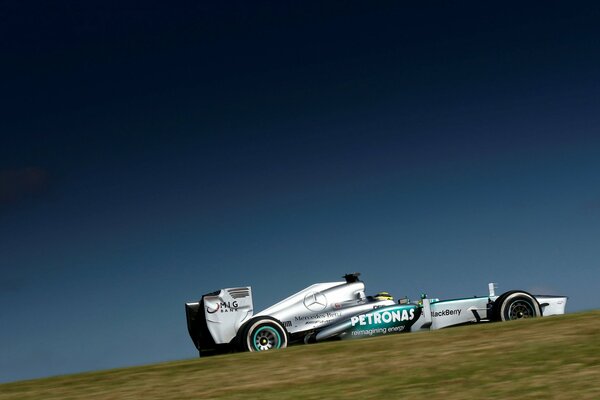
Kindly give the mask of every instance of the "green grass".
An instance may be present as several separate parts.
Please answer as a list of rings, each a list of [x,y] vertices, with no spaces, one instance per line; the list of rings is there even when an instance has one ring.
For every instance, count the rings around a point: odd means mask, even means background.
[[[0,385],[0,400],[9,399],[98,399],[349,399],[401,398],[456,399],[600,399],[600,310],[556,317],[463,327],[424,333],[394,335],[383,337],[316,344],[263,353],[242,353],[176,362],[10,383]]]

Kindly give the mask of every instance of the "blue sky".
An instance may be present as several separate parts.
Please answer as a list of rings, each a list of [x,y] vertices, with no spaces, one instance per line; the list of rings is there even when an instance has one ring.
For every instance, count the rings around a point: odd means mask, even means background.
[[[183,304],[224,286],[252,285],[258,310],[312,283],[337,280],[346,272],[361,271],[368,290],[417,297],[422,291],[441,298],[485,293],[489,281],[497,282],[501,291],[518,288],[540,293],[569,295],[568,312],[598,308],[600,214],[599,7],[593,4],[495,5],[473,3],[409,6],[393,2],[371,5],[361,2],[314,4],[235,3],[212,5],[185,2],[173,7],[157,3],[111,2],[57,5],[20,2],[0,5],[2,44],[0,150],[0,344],[0,382],[196,357],[196,351],[187,334]]]

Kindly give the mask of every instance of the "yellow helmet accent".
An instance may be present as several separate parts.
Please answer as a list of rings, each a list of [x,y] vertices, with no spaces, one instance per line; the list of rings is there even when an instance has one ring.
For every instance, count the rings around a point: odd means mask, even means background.
[[[387,292],[378,292],[374,297],[374,299],[379,300],[393,300],[393,296],[392,296]]]

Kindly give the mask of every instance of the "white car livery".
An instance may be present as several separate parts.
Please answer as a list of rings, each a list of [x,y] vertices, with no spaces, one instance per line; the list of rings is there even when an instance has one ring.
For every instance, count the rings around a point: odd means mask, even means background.
[[[188,329],[190,336],[201,356],[236,351],[262,351],[287,347],[288,345],[329,340],[368,337],[396,333],[438,329],[460,325],[564,314],[567,300],[566,296],[533,295],[521,290],[512,290],[497,296],[494,284],[488,284],[488,295],[448,300],[430,299],[425,296],[415,303],[403,298],[396,303],[388,293],[383,292],[373,296],[365,296],[365,284],[359,278],[359,273],[344,275],[345,281],[314,284],[259,312],[254,314],[251,287],[227,288],[203,295],[200,301],[185,303]]]

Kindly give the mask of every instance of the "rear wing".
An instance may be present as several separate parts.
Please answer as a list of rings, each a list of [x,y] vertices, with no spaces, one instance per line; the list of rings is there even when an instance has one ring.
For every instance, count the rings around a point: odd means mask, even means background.
[[[216,350],[220,345],[229,344],[235,337],[241,325],[253,316],[253,305],[251,287],[237,287],[224,289],[203,295],[200,301],[185,304],[188,329],[189,334],[197,349],[201,352],[207,350]]]

